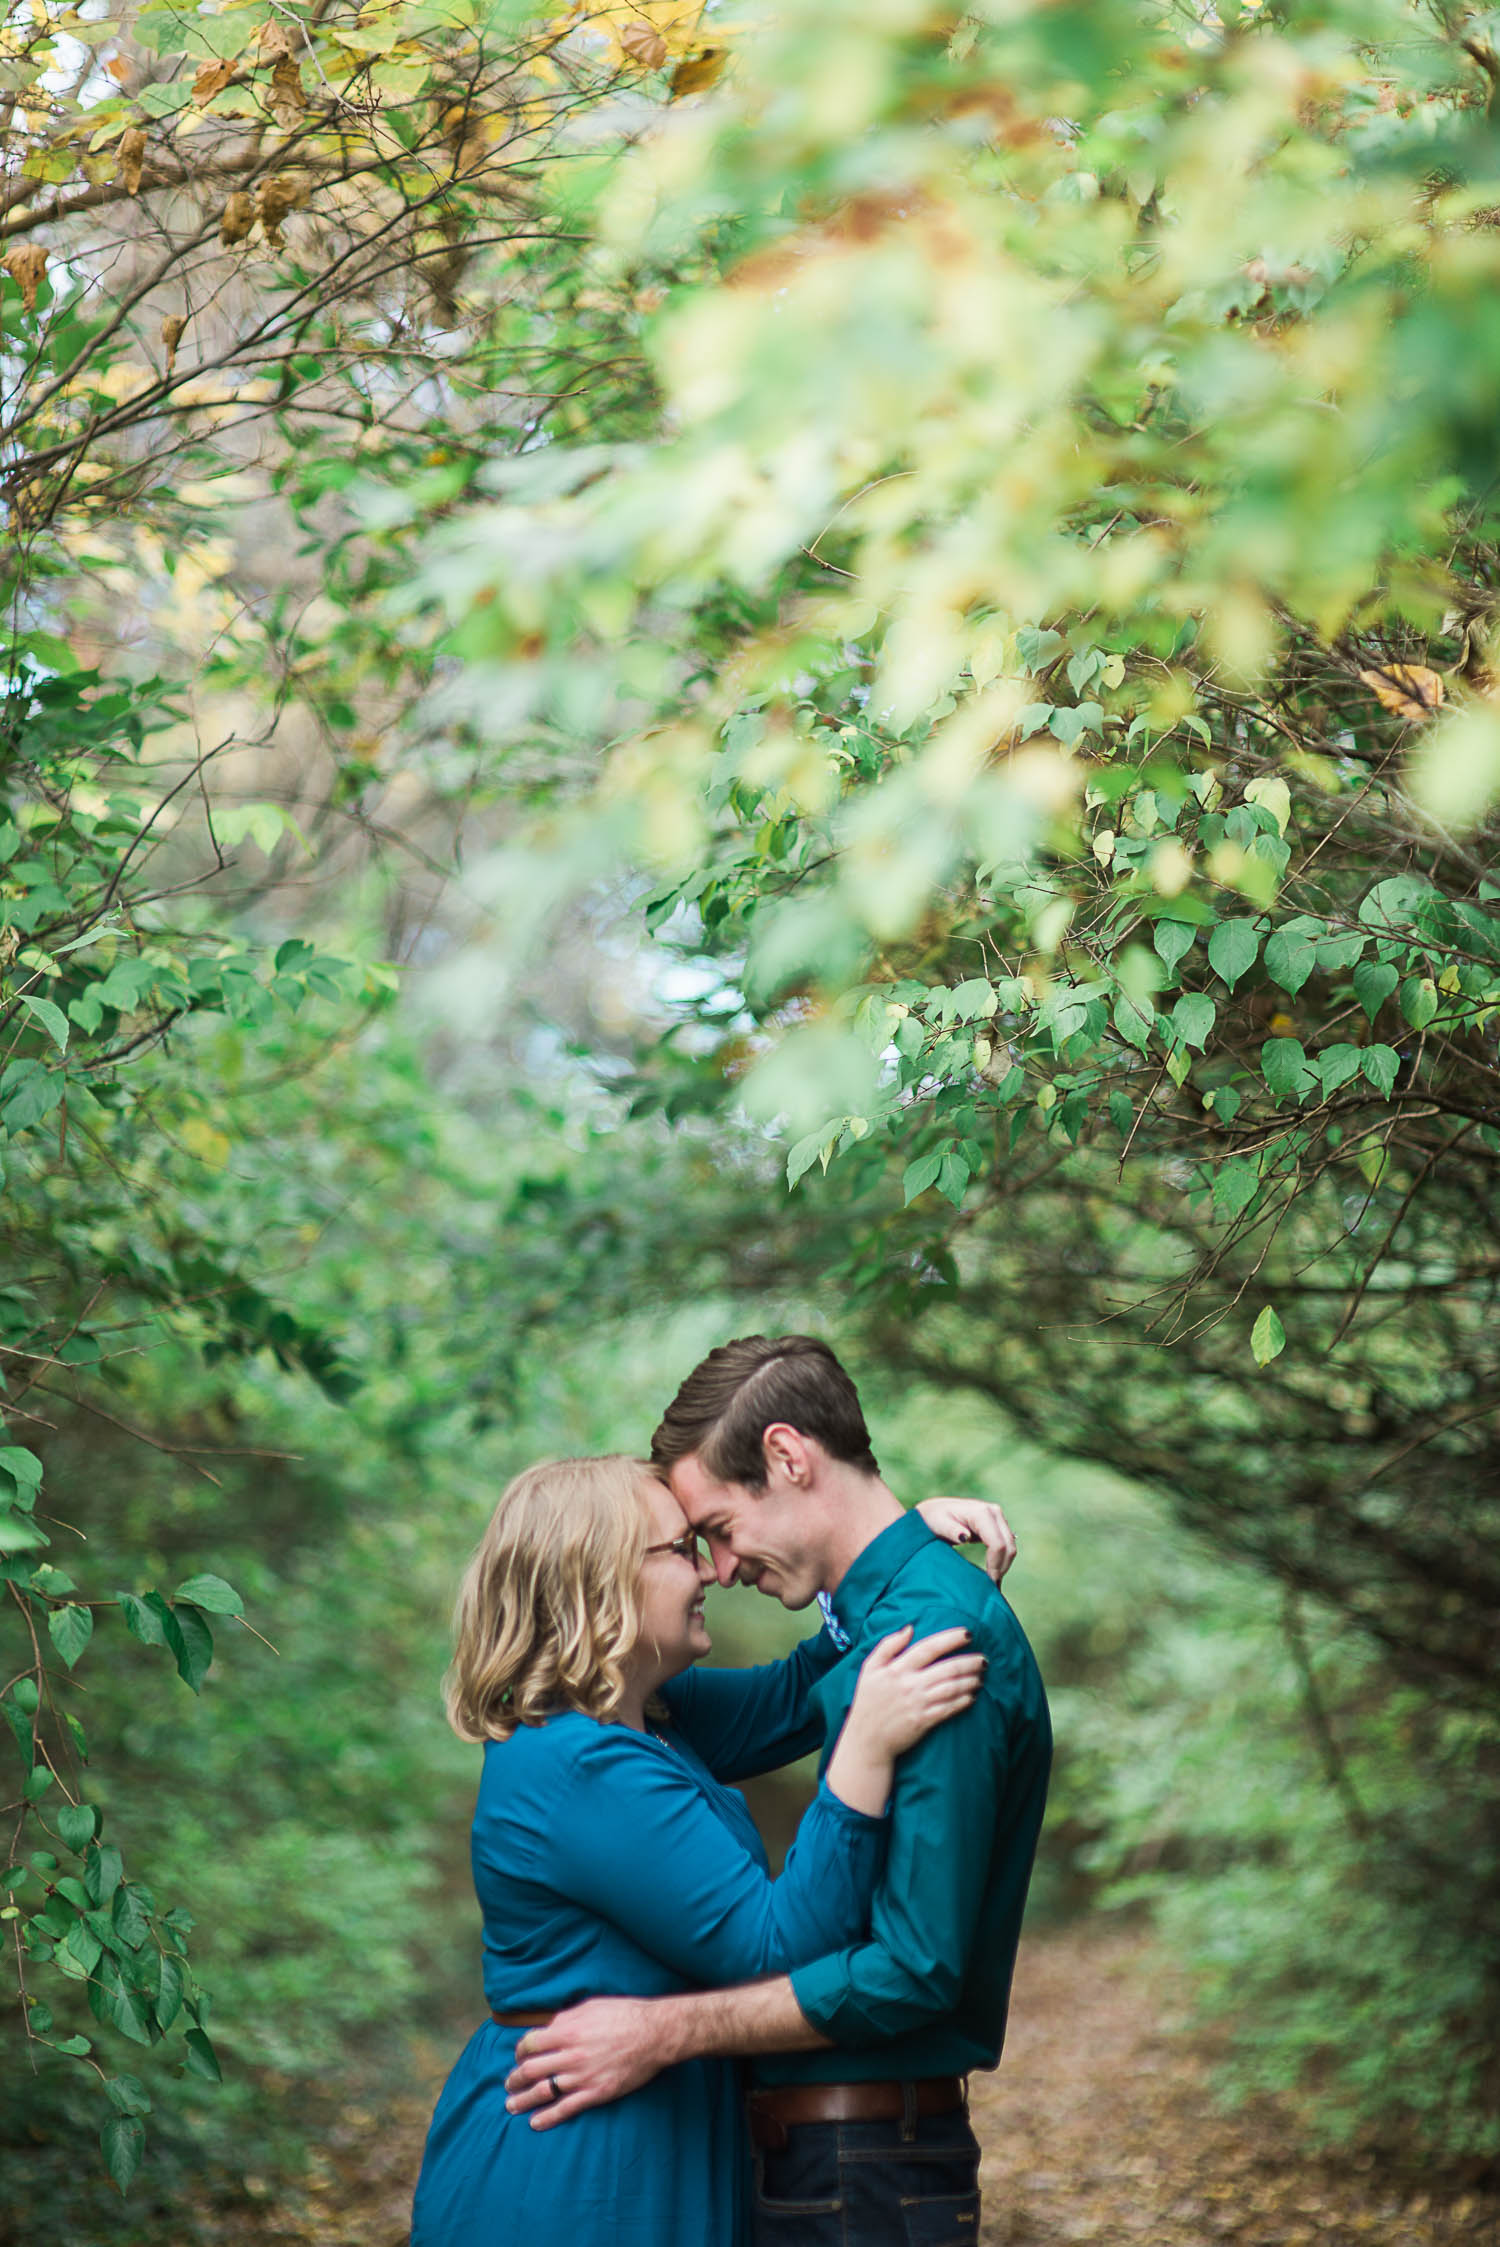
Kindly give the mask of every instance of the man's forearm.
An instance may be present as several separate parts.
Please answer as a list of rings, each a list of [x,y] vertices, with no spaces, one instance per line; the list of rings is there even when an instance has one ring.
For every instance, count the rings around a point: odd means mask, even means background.
[[[693,2058],[823,2048],[829,2041],[812,2028],[797,2004],[789,1978],[778,1978],[728,1989],[661,1998],[599,1998],[585,2001],[522,2036],[506,2085],[508,2112],[528,2115],[533,2129],[544,2131],[561,2125],[577,2113],[628,2095],[664,2069]]]
[[[694,2057],[738,2055],[826,2048],[829,2041],[811,2026],[797,2004],[789,1977],[779,1977],[733,1988],[680,1995],[653,2001],[652,2014],[658,2019],[672,2061]]]

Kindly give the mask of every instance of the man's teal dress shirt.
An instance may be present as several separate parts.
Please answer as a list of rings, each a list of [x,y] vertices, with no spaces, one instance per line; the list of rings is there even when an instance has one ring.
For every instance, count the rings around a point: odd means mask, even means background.
[[[765,2056],[756,2063],[756,2079],[766,2083],[920,2078],[994,2067],[1000,2054],[1025,1899],[1042,1819],[1051,1757],[1051,1727],[1040,1674],[1024,1633],[1001,1592],[910,1513],[883,1531],[858,1557],[833,1594],[837,1620],[852,1642],[848,1653],[813,1686],[811,1699],[823,1723],[823,1768],[845,1722],[862,1661],[879,1639],[909,1623],[918,1637],[961,1624],[990,1663],[981,1693],[969,1711],[939,1726],[897,1763],[885,1870],[876,1892],[869,1939],[794,1969],[790,1978],[799,2008],[835,2049]]]

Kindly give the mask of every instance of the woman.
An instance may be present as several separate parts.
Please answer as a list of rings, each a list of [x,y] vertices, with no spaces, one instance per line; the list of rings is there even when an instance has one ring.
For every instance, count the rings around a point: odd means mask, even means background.
[[[826,1631],[783,1664],[703,1675],[687,1723],[674,1723],[658,1691],[710,1650],[702,1600],[712,1572],[672,1495],[642,1462],[616,1457],[536,1466],[509,1485],[463,1582],[447,1707],[456,1731],[486,1745],[471,1851],[483,1918],[484,1982],[493,2017],[472,2038],[438,2101],[416,2194],[411,2247],[552,2247],[736,2247],[749,2201],[735,2066],[706,2059],[671,2068],[628,2098],[582,2115],[566,2132],[539,2133],[505,2109],[505,2079],[526,2026],[592,1994],[654,1995],[777,1972],[850,1943],[863,1932],[884,1846],[884,1814],[895,1756],[974,1698],[982,1667],[953,1630],[914,1646],[899,1632],[866,1660],[849,1718],[780,1880],[772,1881],[755,1825],[728,1779],[771,1767],[807,1747],[807,1689],[838,1656]]]

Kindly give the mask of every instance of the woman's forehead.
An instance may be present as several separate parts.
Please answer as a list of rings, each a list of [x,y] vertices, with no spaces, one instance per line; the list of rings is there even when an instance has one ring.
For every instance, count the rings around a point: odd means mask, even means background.
[[[652,1528],[651,1541],[670,1541],[684,1534],[689,1526],[685,1515],[669,1489],[654,1476],[642,1476],[643,1497]]]

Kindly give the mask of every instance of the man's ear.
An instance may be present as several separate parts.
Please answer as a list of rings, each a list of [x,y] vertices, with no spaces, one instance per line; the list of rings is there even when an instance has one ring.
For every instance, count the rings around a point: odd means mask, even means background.
[[[800,1431],[786,1423],[773,1423],[764,1430],[762,1440],[768,1474],[805,1489],[812,1479],[813,1461],[809,1439]]]

